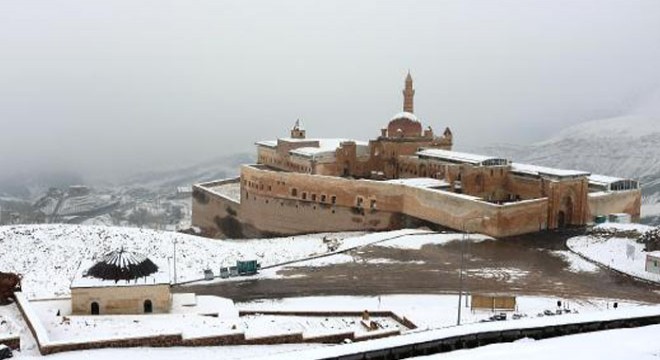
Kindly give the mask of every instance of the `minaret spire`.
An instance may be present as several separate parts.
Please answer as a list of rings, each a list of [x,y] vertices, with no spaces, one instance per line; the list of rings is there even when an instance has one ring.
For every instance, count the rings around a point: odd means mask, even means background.
[[[414,106],[413,105],[413,100],[415,92],[413,88],[413,81],[409,70],[405,80],[405,87],[403,91],[404,98],[403,111],[406,112],[413,113]]]

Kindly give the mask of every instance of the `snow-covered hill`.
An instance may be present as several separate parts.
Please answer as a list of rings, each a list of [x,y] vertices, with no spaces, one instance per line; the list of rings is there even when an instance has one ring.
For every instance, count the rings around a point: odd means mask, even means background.
[[[499,144],[474,150],[488,154],[507,157],[519,162],[525,162],[554,167],[583,170],[595,173],[640,179],[643,189],[643,215],[647,221],[656,222],[660,221],[660,143],[660,117],[636,116],[625,116],[613,118],[603,119],[581,123],[563,130],[547,140],[527,146]]]
[[[238,175],[240,165],[254,162],[254,157],[250,154],[242,153],[224,156],[205,161],[188,166],[158,171],[145,172],[127,178],[118,185],[124,187],[142,187],[154,190],[160,188],[173,188],[179,186],[189,186],[196,183],[225,178]]]
[[[348,233],[314,234],[281,238],[232,241],[228,240],[220,241],[179,233],[132,228],[51,224],[43,225],[0,226],[0,271],[23,274],[23,291],[31,297],[49,297],[67,295],[72,278],[83,260],[97,259],[107,252],[121,248],[144,254],[162,263],[170,261],[174,252],[174,244],[176,240],[177,280],[181,282],[203,278],[203,269],[211,268],[217,273],[220,266],[232,266],[240,259],[257,259],[264,266],[273,265],[327,253],[329,249],[323,239],[327,236],[338,240],[340,249],[348,248],[373,242],[402,233],[411,233],[415,231],[366,234],[356,232]]]

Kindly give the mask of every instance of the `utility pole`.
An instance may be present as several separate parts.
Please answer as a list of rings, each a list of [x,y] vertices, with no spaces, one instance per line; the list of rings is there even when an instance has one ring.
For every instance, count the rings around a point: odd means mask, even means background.
[[[177,241],[178,240],[174,239],[173,244],[174,248],[173,261],[174,281],[174,284],[178,283],[177,282],[176,262],[176,247]]]
[[[463,289],[463,276],[465,265],[465,244],[469,239],[469,234],[466,230],[469,222],[475,220],[489,220],[490,218],[486,216],[479,216],[466,219],[463,223],[462,230],[461,253],[461,258],[459,278],[459,290],[457,318],[457,327],[461,322],[461,304]],[[466,305],[466,309],[468,306],[468,298],[466,293]]]
[[[463,232],[461,244],[461,259],[459,277],[459,290],[458,305],[457,326],[460,325],[461,319],[461,302],[463,286],[463,279],[464,257],[464,248],[466,239],[465,236],[465,232]]]

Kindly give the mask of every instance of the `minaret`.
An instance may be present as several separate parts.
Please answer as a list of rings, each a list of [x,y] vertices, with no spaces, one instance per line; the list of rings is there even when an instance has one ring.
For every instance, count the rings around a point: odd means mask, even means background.
[[[405,89],[403,90],[404,100],[403,111],[406,112],[413,113],[413,100],[415,92],[413,88],[413,81],[409,70],[405,80]]]
[[[298,118],[290,132],[291,138],[298,139],[304,139],[306,135],[305,130],[301,122]]]

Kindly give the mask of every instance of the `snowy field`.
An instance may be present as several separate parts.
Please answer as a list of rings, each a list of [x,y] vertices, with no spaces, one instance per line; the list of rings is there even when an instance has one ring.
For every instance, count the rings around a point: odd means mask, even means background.
[[[425,234],[418,230],[403,230],[368,234],[360,233],[344,233],[316,234],[282,238],[246,240],[214,240],[185,234],[133,228],[59,225],[33,225],[0,227],[0,271],[11,271],[23,274],[23,291],[29,298],[44,298],[68,295],[71,281],[81,261],[98,258],[103,254],[121,247],[170,263],[176,241],[177,281],[182,282],[203,278],[203,270],[209,268],[217,273],[220,266],[234,265],[238,259],[257,259],[264,267],[330,253],[328,243],[322,241],[324,237],[337,239],[338,250],[353,248],[408,234]]]
[[[210,296],[193,296],[192,306],[184,298],[188,298],[190,294],[174,294],[174,303],[170,314],[136,315],[123,315],[71,316],[71,299],[36,300],[29,303],[44,329],[49,343],[64,343],[119,339],[169,334],[174,335],[181,334],[184,339],[243,333],[247,339],[301,333],[305,337],[315,337],[333,334],[353,332],[357,338],[371,333],[361,324],[359,316],[313,316],[253,314],[239,317],[239,312],[231,300]],[[382,331],[408,331],[406,327],[389,317],[372,317],[379,325]],[[331,303],[325,303],[324,310],[334,311]],[[282,310],[276,307],[265,310]],[[210,314],[216,314],[219,316],[205,316]],[[359,307],[352,310],[360,312]]]
[[[572,238],[567,241],[567,246],[572,250],[591,260],[603,265],[627,274],[650,281],[660,282],[660,275],[647,272],[645,270],[646,253],[644,251],[644,245],[637,242],[634,239],[617,237],[605,238],[590,236],[580,236]],[[609,228],[614,228],[622,230],[635,230],[642,232],[652,229],[652,227],[638,224],[613,224],[609,223],[598,226]],[[627,255],[630,247],[633,251],[632,256]]]
[[[549,252],[553,255],[559,257],[566,261],[569,265],[568,270],[572,272],[582,272],[593,273],[598,271],[599,267],[593,263],[589,261],[570,251],[564,250],[557,250]]]
[[[527,338],[510,343],[495,344],[468,350],[462,350],[429,356],[415,357],[416,360],[498,360],[502,359],[513,360],[526,360],[530,359],[541,360],[574,359],[625,360],[657,360],[660,356],[660,343],[656,340],[660,332],[660,324],[638,328],[609,330],[547,339],[537,341]]]
[[[236,307],[242,310],[263,311],[275,309],[284,311],[361,310],[388,310],[408,318],[420,327],[414,332],[454,326],[456,322],[457,307],[457,295],[387,295],[368,297],[338,296],[289,298],[273,300],[265,300],[237,303]],[[93,357],[97,359],[110,359],[115,357],[173,359],[210,357],[230,359],[255,357],[282,352],[326,346],[321,344],[297,344],[293,345],[255,346],[234,346],[154,349],[149,348],[91,350],[50,355],[48,359],[84,359]],[[145,320],[145,316],[124,316],[118,321],[113,321],[108,324],[95,324],[90,317],[78,317],[69,325],[60,324],[51,307],[37,309],[42,315],[52,319],[48,327],[59,337],[78,334],[82,336],[95,326],[105,325],[103,332],[106,336],[113,332],[125,334],[136,327],[132,320],[140,320],[146,332],[164,327],[169,331],[186,328],[189,336],[199,336],[209,332],[227,331],[227,320],[204,317],[205,324],[197,329],[192,325],[196,319],[192,316],[176,315],[178,320],[169,325],[157,319],[159,315],[152,315],[157,320]],[[327,329],[350,325],[350,319],[340,319],[282,317],[276,321],[271,316],[252,317],[251,324],[237,324],[241,327],[247,327],[247,336],[258,336],[268,329],[283,332],[300,330],[309,334],[321,334]],[[518,312],[524,319],[550,317],[539,315],[546,310],[554,312],[557,308],[557,300],[562,300],[562,306],[583,315],[595,314],[611,308],[612,300],[598,299],[569,299],[526,297],[518,297]],[[24,322],[18,321],[18,330],[23,334],[23,351],[15,354],[19,358],[39,357],[35,344]],[[472,311],[462,308],[462,324],[476,323],[492,316],[492,311]],[[618,312],[640,308],[640,304],[619,302]],[[10,317],[18,315],[14,305],[0,308],[0,315],[4,310]],[[576,314],[551,316],[558,319]],[[520,321],[511,319],[510,312],[506,323]],[[102,322],[106,317],[100,316]]]
[[[186,338],[215,335],[220,335],[241,332],[238,311],[231,300],[212,296],[192,296],[192,303],[190,299],[192,294],[174,294],[171,314],[104,316],[71,316],[71,302],[69,298],[31,301],[30,305],[46,330],[49,341],[53,342],[64,341],[84,341],[168,334],[181,334]],[[217,317],[207,316],[209,314],[217,314]]]
[[[256,300],[249,302],[235,304],[239,309],[256,311],[276,308],[280,310],[305,311],[332,309],[340,311],[371,310],[369,311],[387,310],[408,318],[421,329],[432,329],[455,325],[457,320],[457,295],[405,295],[361,296],[327,296]],[[517,298],[517,309],[516,313],[525,318],[544,317],[543,312],[548,310],[554,313],[558,308],[557,301],[562,301],[561,309],[567,308],[572,312],[585,313],[606,310],[612,307],[613,299],[570,299],[523,296]],[[462,302],[461,323],[474,323],[486,320],[494,314],[491,310],[472,311],[465,307],[465,300]],[[619,302],[619,309],[638,307],[639,303]],[[509,312],[507,317],[510,321],[513,312]]]

